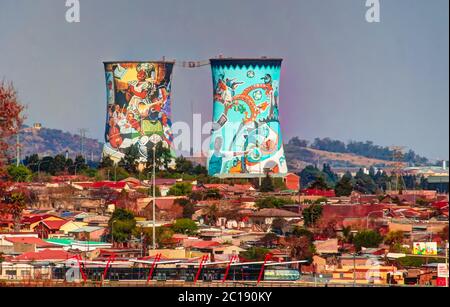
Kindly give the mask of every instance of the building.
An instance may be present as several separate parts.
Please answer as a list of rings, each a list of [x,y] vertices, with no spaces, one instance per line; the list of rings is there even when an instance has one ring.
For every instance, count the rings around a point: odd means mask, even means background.
[[[242,59],[220,58],[210,60],[211,64],[214,88],[213,115],[213,129],[211,139],[211,149],[208,155],[207,167],[209,175],[224,178],[248,178],[264,176],[268,171],[274,176],[284,175],[288,173],[286,159],[284,153],[279,117],[279,84],[282,59]]]

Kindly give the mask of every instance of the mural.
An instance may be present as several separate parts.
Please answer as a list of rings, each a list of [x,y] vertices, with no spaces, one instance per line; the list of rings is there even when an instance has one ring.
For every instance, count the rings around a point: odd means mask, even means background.
[[[117,162],[122,159],[127,151],[134,147],[139,153],[140,157],[138,161],[144,163],[156,143],[162,142],[163,146],[172,150],[173,136],[171,130],[171,103],[170,99],[171,85],[171,77],[174,63],[170,62],[122,62],[120,63],[105,63],[105,72],[107,95],[107,113],[105,135],[105,143],[103,155],[108,156]]]
[[[239,60],[233,59],[215,59],[211,61],[214,91],[213,120],[213,126],[210,150],[208,158],[208,168],[210,176],[219,175],[226,177],[241,174],[263,174],[266,170],[276,174],[287,174],[287,168],[279,121],[279,84],[281,64],[282,60],[270,59]]]

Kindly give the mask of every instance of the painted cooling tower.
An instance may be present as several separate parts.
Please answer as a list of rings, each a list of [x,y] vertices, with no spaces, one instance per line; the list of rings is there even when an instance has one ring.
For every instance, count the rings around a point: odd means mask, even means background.
[[[212,59],[211,63],[214,89],[213,124],[210,149],[208,159],[208,171],[211,176],[230,177],[252,177],[256,175],[261,175],[268,171],[274,174],[286,174],[287,170],[279,119],[279,82],[282,59]]]
[[[107,111],[105,135],[105,145],[103,151],[103,156],[108,156],[117,162],[132,150],[139,153],[138,162],[145,163],[154,145],[160,142],[170,150],[173,138],[171,130],[171,102],[170,98],[171,88],[171,78],[174,62],[105,62],[105,71],[107,94]]]

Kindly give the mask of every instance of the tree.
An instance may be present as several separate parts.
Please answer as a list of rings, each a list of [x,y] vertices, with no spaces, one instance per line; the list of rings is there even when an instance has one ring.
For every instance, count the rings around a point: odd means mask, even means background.
[[[310,186],[311,189],[322,190],[320,191],[325,191],[329,189],[329,187],[324,177],[324,176],[321,175],[315,179],[316,180],[312,182]]]
[[[314,256],[315,250],[314,244],[305,236],[301,236],[303,237],[292,237],[286,238],[286,243],[290,251],[290,255],[293,259],[300,260],[307,260],[312,263],[312,257]]]
[[[175,196],[184,196],[189,195],[192,191],[192,184],[187,182],[180,182],[182,183],[177,183],[170,188],[168,192],[168,195]]]
[[[99,169],[103,169],[112,168],[114,165],[114,161],[108,156],[104,156],[98,166]]]
[[[16,135],[19,131],[24,119],[22,112],[24,108],[19,102],[17,92],[12,83],[7,84],[5,81],[1,81],[0,84],[0,171],[2,170],[8,157],[8,151],[10,148],[8,141],[11,136]]]
[[[192,215],[196,212],[194,204],[188,199],[184,198],[180,198],[180,199],[175,200],[175,204],[176,204],[180,205],[183,209],[183,218],[185,218],[192,219]]]
[[[280,208],[284,206],[292,203],[292,201],[288,199],[273,197],[272,195],[271,197],[267,197],[260,199],[257,200],[255,204],[257,208],[261,209],[268,208]]]
[[[289,145],[300,147],[308,147],[309,141],[300,139],[296,136],[289,141]]]
[[[308,186],[318,178],[318,177],[323,176],[322,172],[316,167],[311,165],[307,165],[299,174],[301,181],[301,185],[302,187],[306,187]]]
[[[169,148],[164,147],[162,142],[160,142],[156,144],[155,153],[155,170],[160,172],[163,167],[166,171],[168,168],[169,164],[173,158],[171,152]],[[153,171],[153,149],[151,149],[148,154],[148,158],[147,159],[145,172],[149,173]],[[137,160],[138,158],[134,159]]]
[[[353,243],[358,251],[360,251],[362,247],[368,248],[372,248],[380,246],[378,245],[383,242],[383,238],[378,232],[371,230],[364,230],[359,232],[355,235],[353,239]]]
[[[15,191],[4,194],[4,199],[3,204],[0,204],[1,205],[0,209],[3,213],[7,213],[12,215],[14,226],[14,232],[19,232],[21,229],[21,224],[20,224],[22,217],[22,213],[26,206],[26,196],[25,192],[19,191]]]
[[[186,174],[192,174],[194,169],[192,162],[188,160],[182,156],[181,156],[175,159],[175,170],[176,172],[181,174],[185,173]]]
[[[335,186],[338,180],[338,178],[337,174],[333,172],[330,165],[328,164],[323,164],[323,169],[322,171],[325,177],[325,180],[328,186]]]
[[[377,190],[377,187],[374,181],[369,175],[365,174],[363,170],[361,168],[356,175],[355,178],[354,190],[355,190],[364,194],[375,194]]]
[[[269,174],[268,172],[265,177],[262,181],[261,183],[260,192],[274,192],[275,190],[274,185],[272,179]]]
[[[126,242],[130,240],[134,230],[136,226],[136,221],[134,215],[131,211],[121,208],[117,208],[113,213],[110,219],[108,224],[110,229],[110,233],[115,242]]]
[[[392,246],[392,245],[403,242],[404,234],[402,231],[392,231],[388,233],[384,239],[384,243]]]
[[[305,236],[311,241],[313,241],[314,237],[314,234],[310,231],[305,228],[304,228],[297,226],[295,226],[293,231],[292,234],[297,237],[300,237]]]
[[[10,165],[7,170],[8,174],[14,182],[28,182],[30,181],[32,176],[32,172],[26,167],[22,165],[16,166],[14,165]]]
[[[252,247],[241,253],[239,254],[245,259],[251,261],[261,261],[265,260],[266,256],[270,251],[269,249],[260,247]]]
[[[190,219],[183,218],[185,219],[179,219],[172,225],[172,229],[175,233],[179,233],[183,234],[192,235],[196,234],[198,227],[196,223]]]
[[[124,150],[124,156],[119,163],[119,166],[123,168],[128,172],[133,174],[137,172],[137,160],[138,160],[140,156],[139,149],[135,146],[130,146]],[[147,160],[151,160],[153,159],[149,159]]]
[[[318,220],[322,217],[323,207],[322,205],[314,204],[304,209],[302,213],[304,221],[305,226],[310,227],[315,225]]]
[[[275,233],[282,235],[284,234],[286,229],[285,229],[289,224],[285,219],[281,218],[275,218],[272,223],[271,228],[272,226],[272,231]]]
[[[207,222],[211,225],[216,223],[218,218],[219,212],[219,210],[217,206],[215,205],[211,205],[213,206],[208,207],[206,214],[206,216]]]
[[[258,242],[265,247],[272,247],[272,246],[277,244],[278,240],[278,236],[274,233],[266,233],[261,239],[260,238]]]
[[[345,196],[350,196],[353,190],[352,176],[351,173],[347,172],[337,183],[335,187],[335,192],[336,196],[340,197]]]
[[[27,156],[24,160],[23,162],[25,166],[26,166],[33,172],[37,172],[38,170],[38,165],[40,161],[38,154],[32,154],[31,156]]]

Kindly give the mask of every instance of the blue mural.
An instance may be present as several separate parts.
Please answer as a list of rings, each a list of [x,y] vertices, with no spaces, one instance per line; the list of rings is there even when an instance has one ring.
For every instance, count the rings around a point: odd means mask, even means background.
[[[282,139],[279,118],[279,84],[282,59],[212,59],[211,63],[214,89],[213,126],[210,150],[208,158],[208,169],[210,175],[232,176],[238,174],[262,174],[266,171],[276,174],[287,174],[287,168]]]

